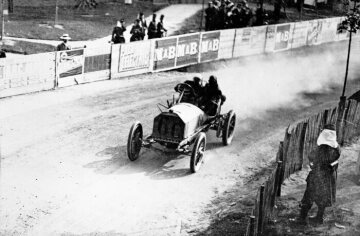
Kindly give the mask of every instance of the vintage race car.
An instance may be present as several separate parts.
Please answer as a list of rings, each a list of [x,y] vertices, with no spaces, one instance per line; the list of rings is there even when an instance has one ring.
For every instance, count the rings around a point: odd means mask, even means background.
[[[132,161],[138,159],[140,151],[142,147],[151,148],[152,144],[156,143],[184,154],[190,155],[190,169],[192,173],[198,172],[203,162],[203,157],[206,147],[206,137],[205,132],[211,129],[216,131],[216,136],[222,139],[223,145],[229,145],[233,139],[236,121],[236,116],[235,112],[231,110],[227,113],[221,114],[221,106],[220,101],[214,101],[215,109],[214,114],[207,114],[197,106],[198,104],[194,91],[189,84],[181,83],[176,86],[179,96],[171,102],[167,101],[167,106],[160,105],[167,108],[154,118],[152,134],[148,136],[144,137],[141,123],[137,121],[132,126],[129,133],[127,145],[127,152],[128,158]]]

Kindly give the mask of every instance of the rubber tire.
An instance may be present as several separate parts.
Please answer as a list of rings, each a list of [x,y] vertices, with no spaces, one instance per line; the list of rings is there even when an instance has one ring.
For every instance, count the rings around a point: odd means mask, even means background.
[[[136,161],[134,160],[138,159],[141,148],[143,135],[143,130],[142,126],[140,122],[137,121],[131,126],[130,131],[128,137],[127,148],[127,152],[128,158],[132,161]],[[141,143],[137,145],[140,145],[140,148],[134,152],[133,142],[132,142],[135,136],[136,132],[140,132],[140,141]]]
[[[203,156],[206,148],[206,136],[204,132],[200,132],[197,137],[194,143],[190,160],[190,169],[192,173],[195,173],[199,171],[201,167],[202,163]],[[200,161],[198,161],[198,154],[200,150],[198,149],[202,148],[204,150],[201,150],[202,152]]]
[[[226,146],[231,144],[234,135],[236,123],[236,115],[234,111],[232,110],[231,109],[228,113],[226,118],[224,124],[222,132],[222,144]],[[233,131],[229,130],[231,129],[230,125],[233,125],[232,130]],[[229,132],[231,132],[232,133],[230,135]]]

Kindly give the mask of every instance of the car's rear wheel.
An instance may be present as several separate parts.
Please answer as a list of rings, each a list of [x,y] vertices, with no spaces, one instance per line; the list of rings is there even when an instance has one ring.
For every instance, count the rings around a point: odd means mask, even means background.
[[[143,135],[143,131],[141,123],[137,121],[131,127],[128,138],[127,147],[127,152],[128,158],[132,161],[136,161],[134,160],[138,159],[139,155],[142,145]]]
[[[232,110],[231,109],[228,113],[223,126],[222,135],[222,141],[225,146],[229,145],[232,141],[234,134],[236,122],[236,115],[234,111]]]
[[[200,132],[195,141],[191,156],[190,163],[190,169],[192,173],[195,173],[199,171],[203,162],[203,158],[206,146],[206,136],[204,132]]]

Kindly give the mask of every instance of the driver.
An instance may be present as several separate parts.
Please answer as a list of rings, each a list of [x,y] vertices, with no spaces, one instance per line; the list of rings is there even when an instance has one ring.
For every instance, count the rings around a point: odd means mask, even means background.
[[[192,80],[188,80],[184,81],[184,83],[189,85],[193,88],[195,95],[195,96],[200,97],[202,96],[204,91],[204,87],[202,83],[202,75],[198,73],[196,73]],[[178,86],[177,86],[174,88],[177,93],[178,91]]]
[[[202,106],[205,113],[212,116],[216,114],[218,101],[220,100],[220,106],[221,104],[222,106],[226,99],[225,95],[223,95],[218,85],[217,78],[216,76],[212,75],[211,75],[204,89],[204,93],[202,101]]]
[[[187,84],[192,87],[194,92],[193,97],[194,98],[189,98],[183,97],[182,101],[194,101],[190,103],[195,103],[196,106],[198,100],[203,96],[204,92],[204,87],[202,81],[202,75],[198,73],[197,75],[196,73],[192,80],[187,80],[183,82],[186,84]],[[179,88],[178,85],[174,88],[176,92],[179,92]],[[189,96],[191,96],[190,94]]]

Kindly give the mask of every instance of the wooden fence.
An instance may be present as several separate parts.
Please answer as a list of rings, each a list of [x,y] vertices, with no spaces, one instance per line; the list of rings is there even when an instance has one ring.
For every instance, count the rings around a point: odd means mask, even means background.
[[[334,108],[325,110],[302,121],[293,126],[289,126],[286,130],[284,140],[280,143],[276,158],[277,164],[265,183],[259,187],[255,200],[253,209],[250,216],[246,232],[246,236],[254,236],[261,235],[266,224],[272,216],[275,204],[276,198],[281,195],[281,186],[285,179],[297,171],[301,170],[302,166],[307,163],[309,154],[315,149],[318,136],[325,124],[334,124],[337,128],[337,136],[339,144],[343,145],[352,141],[353,138],[360,135],[360,103],[355,100],[341,100],[338,106]]]

